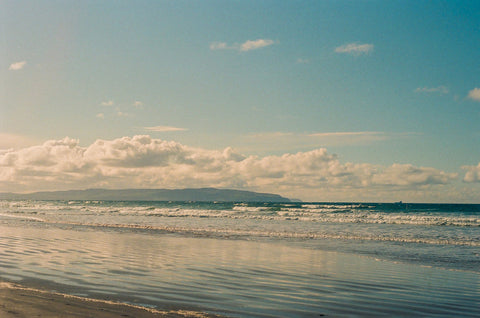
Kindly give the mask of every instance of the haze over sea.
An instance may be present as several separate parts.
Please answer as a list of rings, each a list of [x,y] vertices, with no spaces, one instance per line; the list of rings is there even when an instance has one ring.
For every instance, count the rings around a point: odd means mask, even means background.
[[[297,203],[161,202],[127,201],[5,201],[0,202],[0,277],[4,280],[55,290],[62,293],[126,302],[148,307],[161,308],[167,306],[192,309],[235,317],[316,317],[323,315],[338,317],[349,316],[451,316],[473,317],[480,315],[480,266],[480,205],[450,204]]]

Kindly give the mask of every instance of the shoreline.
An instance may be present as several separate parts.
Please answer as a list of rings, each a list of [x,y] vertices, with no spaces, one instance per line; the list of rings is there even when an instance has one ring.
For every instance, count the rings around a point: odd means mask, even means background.
[[[187,310],[160,310],[137,306],[124,303],[103,300],[88,298],[52,292],[40,289],[30,288],[14,283],[2,281],[0,284],[0,314],[1,318],[36,317],[61,318],[76,317],[81,318],[85,317],[106,318],[118,318],[122,317],[143,318],[156,318],[160,317],[167,318],[212,318],[221,316],[206,313]]]
[[[252,240],[203,236],[195,237],[173,234],[100,228],[90,229],[6,219],[0,218],[0,318],[32,317],[72,318],[79,317],[103,318],[122,317],[213,317],[224,316],[245,317],[394,316],[450,316],[477,317],[479,313],[478,303],[479,295],[478,285],[480,272],[450,270],[437,265],[458,260],[477,265],[478,255],[474,248],[411,244],[379,244],[368,241],[342,240],[328,241],[264,240],[252,235]],[[233,223],[240,230],[252,224],[241,220],[223,223],[223,219],[202,218],[182,219],[181,223],[188,225],[192,222],[201,229],[213,228],[220,230]],[[34,208],[33,218],[39,213],[50,213],[50,207]],[[277,231],[293,226],[291,222],[283,222]],[[455,253],[469,253],[470,257],[458,258]],[[461,232],[467,234],[477,229],[468,227]],[[337,229],[347,232],[352,226],[342,226]],[[75,213],[75,209],[65,212],[70,218]],[[118,218],[121,214],[115,209],[112,217]],[[470,236],[474,242],[478,236],[473,232]],[[64,213],[62,206],[52,209]],[[127,217],[125,224],[135,224]],[[416,228],[408,227],[415,233],[419,233]],[[135,222],[140,218],[134,212]],[[103,216],[100,210],[95,215]],[[441,227],[444,231],[453,228]]]

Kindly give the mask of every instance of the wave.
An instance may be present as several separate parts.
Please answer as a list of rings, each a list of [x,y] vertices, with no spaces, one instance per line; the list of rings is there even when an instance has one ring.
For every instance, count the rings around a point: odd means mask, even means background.
[[[7,218],[20,219],[33,221],[40,222],[45,222],[45,219],[37,217],[21,215],[14,214],[0,213],[0,220],[2,217]]]
[[[325,205],[317,206],[308,205],[308,208],[268,206],[246,206],[236,205],[229,209],[209,209],[177,206],[171,207],[139,206],[111,206],[81,205],[75,206],[31,205],[26,208],[10,207],[0,215],[21,218],[40,218],[46,221],[55,221],[64,217],[81,216],[85,217],[126,216],[145,218],[165,217],[172,218],[199,218],[256,220],[296,222],[353,224],[380,224],[403,225],[438,226],[480,227],[480,215],[468,215],[453,213],[439,213],[425,212],[417,213],[381,212],[369,209],[356,210],[352,207],[342,206],[334,206],[334,208]]]
[[[5,202],[0,200],[0,223],[14,224],[38,223],[65,226],[128,229],[209,237],[250,239],[269,238],[304,240],[325,240],[376,241],[446,245],[480,246],[480,239],[477,228],[480,227],[480,214],[475,210],[444,212],[451,210],[453,206],[443,206],[425,205],[414,211],[406,211],[397,205],[351,204],[296,203],[288,204],[212,203],[144,202],[62,201],[50,201],[46,202],[32,201]]]
[[[293,232],[268,230],[251,230],[220,228],[202,228],[175,226],[166,226],[137,224],[103,223],[85,222],[46,221],[39,218],[31,218],[30,220],[42,223],[73,227],[82,227],[112,229],[136,230],[152,232],[188,235],[209,238],[240,239],[246,239],[250,240],[258,238],[313,240],[320,240],[324,239],[333,240],[362,241],[377,241],[388,242],[415,243],[435,245],[450,245],[480,247],[480,241],[475,241],[467,238],[463,239],[459,238],[452,239],[442,238],[420,237],[409,237],[387,236],[383,233],[378,235],[372,234],[344,233]]]

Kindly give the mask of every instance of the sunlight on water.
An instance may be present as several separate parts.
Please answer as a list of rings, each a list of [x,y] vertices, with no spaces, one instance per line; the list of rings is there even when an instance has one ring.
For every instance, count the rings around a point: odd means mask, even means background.
[[[233,316],[263,315],[273,317],[277,315],[296,317],[333,312],[373,314],[380,309],[386,313],[403,314],[448,313],[450,309],[442,309],[441,305],[448,303],[454,298],[458,310],[471,310],[480,295],[478,275],[458,272],[440,271],[422,267],[401,265],[338,253],[284,246],[280,244],[243,241],[183,237],[175,235],[111,231],[103,233],[93,229],[70,230],[51,228],[0,227],[0,258],[1,278],[19,277],[24,281],[46,281],[58,291],[98,297],[106,297],[136,303],[158,306],[167,304],[188,305],[214,312],[227,313]],[[435,302],[431,302],[432,293],[425,288],[435,289]],[[341,303],[349,302],[349,307],[343,308]],[[410,306],[403,306],[406,301]]]
[[[480,210],[478,205],[422,205],[402,206],[391,204],[282,203],[278,204],[170,202],[34,201],[0,201],[0,278],[83,296],[112,299],[147,306],[177,306],[237,316],[298,317],[325,315],[343,316],[352,314],[367,316],[382,314],[397,316],[461,315],[467,316],[478,311],[480,246]]]
[[[317,249],[359,253],[396,261],[414,262],[423,265],[462,270],[478,271],[480,239],[480,205],[389,204],[303,203],[259,203],[167,202],[113,202],[91,201],[0,201],[0,223],[11,224],[41,224],[60,227],[92,226],[101,231],[141,230],[160,233],[173,233],[198,237],[214,237],[222,239],[275,240],[288,244]]]

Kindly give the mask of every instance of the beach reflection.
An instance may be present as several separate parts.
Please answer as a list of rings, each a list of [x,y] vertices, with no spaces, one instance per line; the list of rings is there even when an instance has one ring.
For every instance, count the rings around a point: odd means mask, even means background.
[[[12,227],[0,226],[0,278],[11,280],[43,282],[57,291],[85,296],[104,298],[151,306],[188,306],[192,308],[236,316],[286,316],[297,317],[331,313],[342,314],[373,314],[379,310],[393,314],[414,314],[432,312],[441,303],[457,299],[461,306],[475,306],[478,295],[478,275],[471,273],[452,272],[379,261],[364,257],[299,248],[273,243],[188,237],[144,231],[139,232],[120,230],[99,231],[88,227],[65,229],[50,227]],[[434,301],[418,291],[426,286],[433,288],[440,285]],[[464,291],[463,298],[459,299],[458,290]]]

